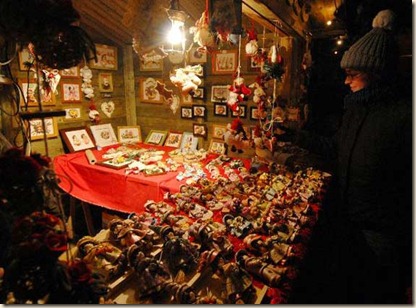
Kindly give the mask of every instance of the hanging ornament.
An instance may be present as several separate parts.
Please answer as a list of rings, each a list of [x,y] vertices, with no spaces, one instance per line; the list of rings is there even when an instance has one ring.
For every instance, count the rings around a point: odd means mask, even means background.
[[[109,101],[107,102],[103,102],[101,105],[101,109],[105,115],[109,118],[111,118],[111,116],[115,109],[115,105],[113,101]]]
[[[91,99],[91,103],[89,107],[89,113],[88,113],[90,120],[93,124],[99,124],[99,123],[101,120],[100,115],[96,107],[93,99]]]
[[[227,100],[227,104],[232,111],[239,111],[239,103],[243,101],[243,100],[247,100],[249,95],[251,94],[251,90],[244,84],[244,78],[240,77],[241,67],[241,34],[240,36],[238,54],[238,65],[234,80],[232,85],[228,87],[229,95]]]
[[[245,47],[246,55],[250,57],[256,56],[258,51],[258,42],[257,33],[253,25],[252,26],[251,28],[247,30],[248,40],[248,41]]]
[[[244,100],[247,100],[249,95],[251,94],[251,89],[244,84],[244,79],[237,73],[238,76],[234,79],[233,84],[228,88],[229,92],[229,96],[227,102],[228,105],[232,111],[238,111],[239,106],[237,105]]]
[[[232,121],[232,123],[228,123],[227,126],[227,130],[224,134],[223,136],[224,140],[227,145],[231,146],[231,151],[234,152],[243,153],[243,149],[248,148],[249,148],[250,144],[245,131],[243,127],[243,122],[238,118]]]
[[[94,96],[94,90],[92,84],[92,79],[93,75],[91,70],[86,64],[84,67],[80,69],[80,72],[83,79],[83,84],[82,82],[81,88],[83,92],[85,97],[88,99],[92,99]]]
[[[197,90],[198,86],[202,83],[201,79],[197,76],[202,70],[202,65],[189,66],[189,65],[184,68],[180,68],[175,70],[175,74],[170,74],[170,79],[173,84],[180,89],[182,94],[186,95],[196,90]]]
[[[195,26],[190,28],[189,32],[194,35],[193,41],[199,45],[198,51],[203,52],[209,51],[213,49],[215,46],[215,39],[213,34],[210,30],[209,28],[208,17],[208,10],[205,10],[202,14],[199,20],[196,21]]]
[[[172,99],[172,97],[173,91],[167,89],[165,84],[157,80],[157,82],[156,89],[159,93],[164,99],[165,103],[166,102]]]
[[[171,100],[168,101],[169,106],[173,113],[174,114],[176,114],[176,112],[178,108],[180,103],[180,99],[179,96],[175,95],[173,95]]]
[[[49,90],[53,92],[51,93],[55,93],[61,77],[58,70],[55,69],[50,71],[46,70],[42,70],[43,74],[44,74],[43,77],[45,84],[44,90],[45,89],[48,94],[49,92]]]

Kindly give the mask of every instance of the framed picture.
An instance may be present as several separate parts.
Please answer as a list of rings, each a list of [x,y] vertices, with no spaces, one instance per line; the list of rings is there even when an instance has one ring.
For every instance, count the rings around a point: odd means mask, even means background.
[[[30,136],[30,140],[36,140],[43,139],[44,135],[44,131],[42,121],[42,119],[35,118],[30,120],[29,119]],[[46,137],[49,138],[53,138],[58,136],[58,132],[57,121],[53,118],[46,118],[44,119],[45,125]]]
[[[218,139],[223,139],[224,135],[227,130],[227,126],[225,125],[213,125],[213,132],[212,137]]]
[[[140,71],[162,71],[163,69],[163,58],[157,55],[156,51],[152,49],[152,51],[148,53],[142,57],[140,57],[139,64]]]
[[[80,77],[80,70],[78,66],[76,66],[66,69],[64,69],[60,70],[60,74],[62,78],[75,78]]]
[[[95,140],[96,146],[101,147],[103,147],[113,145],[118,143],[114,130],[110,122],[106,124],[102,124],[90,126],[90,129]]]
[[[156,87],[157,87],[157,83],[158,79],[156,79],[149,77],[150,78],[140,79],[139,82],[139,98],[141,102],[154,103],[163,103],[163,99]],[[162,79],[158,81],[162,82]]]
[[[214,102],[223,102],[227,101],[229,94],[229,89],[228,91],[229,86],[225,85],[213,85],[211,89],[211,101]]]
[[[95,44],[97,55],[97,60],[96,62],[94,58],[90,62],[90,68],[97,69],[113,70],[117,70],[118,68],[117,57],[117,47],[100,44]]]
[[[142,142],[142,137],[141,130],[140,126],[119,126],[117,127],[118,137],[118,141],[121,143],[138,143]]]
[[[194,105],[192,106],[193,112],[193,116],[196,117],[200,117],[204,118],[206,115],[206,107],[202,105]]]
[[[182,106],[181,109],[181,118],[186,119],[191,119],[193,118],[192,107],[190,106],[191,107],[186,107]]]
[[[81,86],[79,82],[62,82],[62,102],[65,103],[71,103],[80,102],[81,100]]]
[[[67,108],[66,110],[65,108],[66,116],[65,114],[65,119],[77,119],[81,117],[81,112],[80,108]]]
[[[205,89],[201,87],[198,87],[194,92],[193,90],[192,98],[195,99],[204,99],[204,93]]]
[[[192,47],[189,52],[189,62],[192,63],[206,63],[207,61],[207,53],[205,52],[200,52],[197,47]]]
[[[198,137],[193,135],[193,132],[184,132],[182,138],[181,142],[180,149],[185,152],[190,151],[194,151],[197,149],[198,145]]]
[[[101,92],[113,92],[113,82],[112,73],[100,73],[98,74],[99,90]]]
[[[169,132],[164,145],[167,146],[177,148],[180,146],[182,138],[182,132]]]
[[[18,54],[19,65],[19,69],[23,71],[30,69],[28,68],[30,67],[25,64],[33,65],[31,66],[35,65],[35,58],[33,54],[31,54],[27,48],[23,48]]]
[[[30,80],[24,79],[19,79],[18,81],[22,90],[22,93],[24,100],[21,100],[20,106],[24,106],[27,104],[28,107],[34,106],[38,106],[37,90],[38,86],[38,85],[35,79],[28,79]]]
[[[155,130],[151,130],[147,136],[146,140],[145,141],[146,144],[163,145],[167,136],[168,132],[167,131]]]
[[[214,51],[212,54],[212,73],[215,74],[232,74],[236,71],[237,65],[237,50],[220,50],[218,51]]]
[[[249,57],[247,67],[248,67],[248,71],[260,71],[262,63],[261,62],[258,58],[259,57]]]
[[[197,136],[205,138],[207,137],[207,125],[205,124],[194,123],[193,126],[193,132],[194,136]]]
[[[256,107],[252,106],[250,109],[250,119],[252,120],[265,119],[266,117],[266,113],[264,110],[260,115],[259,112],[258,107]]]
[[[211,140],[210,145],[208,151],[209,152],[214,154],[218,154],[220,155],[225,154],[226,151],[225,142],[216,140]]]
[[[85,127],[75,127],[77,128],[60,129],[59,132],[65,148],[71,153],[74,152],[95,148],[95,145],[93,141],[93,137],[90,131]]]
[[[228,108],[226,103],[214,103],[214,115],[217,116],[227,117],[228,115]]]
[[[234,117],[246,118],[247,116],[247,106],[245,105],[241,105],[241,103],[238,107],[237,111],[231,111],[231,116]]]

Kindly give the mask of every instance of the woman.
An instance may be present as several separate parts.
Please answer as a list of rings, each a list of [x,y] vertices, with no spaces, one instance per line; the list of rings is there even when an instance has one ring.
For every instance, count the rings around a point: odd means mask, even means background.
[[[380,304],[393,304],[406,303],[405,288],[411,286],[412,270],[412,117],[411,104],[399,100],[394,86],[398,57],[397,47],[391,29],[391,22],[394,16],[393,12],[388,10],[379,12],[373,22],[373,29],[351,46],[345,53],[341,61],[341,66],[346,72],[345,84],[350,87],[351,93],[346,96],[344,102],[344,113],[341,126],[333,143],[327,139],[311,135],[303,130],[291,135],[295,143],[312,151],[324,153],[334,153],[337,161],[336,175],[339,190],[340,202],[329,206],[338,208],[338,216],[332,218],[337,229],[336,252],[335,261],[338,266],[333,272],[339,284],[334,288],[338,291],[334,298],[335,303]]]

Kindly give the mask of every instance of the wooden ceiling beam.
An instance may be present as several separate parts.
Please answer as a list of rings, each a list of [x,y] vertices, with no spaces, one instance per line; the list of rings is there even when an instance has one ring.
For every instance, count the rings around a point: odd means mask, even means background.
[[[119,21],[122,19],[116,15],[108,12],[112,10],[107,7],[103,9],[102,5],[94,5],[86,1],[81,3],[74,1],[74,7],[77,9],[81,16],[81,23],[83,18],[87,19],[86,20],[86,24],[92,28],[96,29],[97,32],[115,42],[117,42],[121,45],[123,45],[131,43],[131,35],[130,31],[124,28]],[[87,22],[88,19],[91,22]]]

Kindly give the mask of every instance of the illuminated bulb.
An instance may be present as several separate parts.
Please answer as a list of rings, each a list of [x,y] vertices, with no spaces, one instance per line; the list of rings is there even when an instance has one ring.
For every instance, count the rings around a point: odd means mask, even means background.
[[[332,24],[332,20],[329,20],[326,22],[327,26],[333,25]]]
[[[181,43],[184,41],[184,35],[182,29],[183,23],[178,22],[176,21],[172,21],[172,27],[168,34],[167,40],[173,45]]]
[[[337,40],[337,45],[342,45],[343,43],[344,42],[340,39]]]
[[[334,51],[334,54],[337,55],[338,53],[338,51]]]

